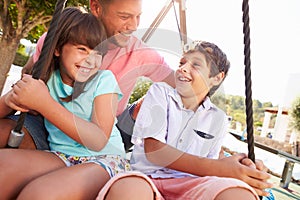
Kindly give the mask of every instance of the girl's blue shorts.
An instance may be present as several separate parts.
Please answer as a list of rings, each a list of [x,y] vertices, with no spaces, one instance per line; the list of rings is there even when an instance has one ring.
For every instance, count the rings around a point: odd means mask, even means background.
[[[47,139],[48,135],[48,133],[44,125],[44,121],[42,116],[40,115],[33,115],[28,113],[26,115],[23,127],[24,127],[27,129],[31,136],[38,150],[49,150],[49,147]],[[17,121],[19,117],[19,115],[8,115],[10,116],[6,116],[6,118],[11,119],[15,121]]]

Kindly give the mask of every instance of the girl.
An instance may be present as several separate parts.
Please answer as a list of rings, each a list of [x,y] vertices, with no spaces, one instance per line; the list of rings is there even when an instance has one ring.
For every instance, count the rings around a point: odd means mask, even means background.
[[[33,109],[45,117],[44,123],[49,134],[48,138],[50,151],[11,149],[0,149],[0,182],[1,188],[0,199],[94,199],[101,188],[112,176],[121,171],[125,171],[129,165],[124,159],[125,153],[121,137],[115,125],[117,103],[122,94],[112,73],[106,70],[99,70],[102,58],[106,52],[104,42],[106,37],[104,29],[94,16],[76,8],[66,8],[61,15],[56,34],[53,40],[52,57],[51,61],[41,77],[47,84],[40,80],[33,79],[30,75],[23,75],[22,79],[13,85],[12,90],[0,98],[0,118],[15,110],[26,112]],[[95,47],[99,51],[93,50]]]

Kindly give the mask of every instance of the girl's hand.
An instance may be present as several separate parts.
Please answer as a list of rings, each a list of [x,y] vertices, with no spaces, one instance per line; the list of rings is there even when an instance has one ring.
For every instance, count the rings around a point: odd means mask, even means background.
[[[44,82],[41,80],[34,79],[31,75],[24,74],[22,79],[17,82],[13,87],[11,101],[14,105],[15,106],[19,108],[18,110],[27,112],[30,110],[28,109],[39,111],[40,106],[45,106],[45,104],[50,96],[48,89]]]
[[[23,112],[28,112],[29,110],[29,109],[19,104],[17,100],[15,99],[16,97],[14,94],[13,90],[9,91],[4,97],[4,101],[6,105],[7,106],[13,110],[15,110]],[[13,84],[12,88],[14,86]]]

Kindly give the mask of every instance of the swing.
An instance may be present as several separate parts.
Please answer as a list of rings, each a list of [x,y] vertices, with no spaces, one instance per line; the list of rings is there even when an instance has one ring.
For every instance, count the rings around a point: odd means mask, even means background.
[[[251,63],[250,58],[250,39],[249,16],[249,11],[248,0],[243,0],[243,20],[244,24],[243,28],[244,38],[244,51],[245,59],[244,57],[245,71],[245,87],[246,99],[247,131],[248,153],[249,158],[253,161],[255,161],[254,149],[253,128],[253,117],[252,102],[251,79],[251,71],[250,67]],[[55,50],[50,48],[56,30],[57,24],[60,14],[64,8],[67,0],[58,0],[56,4],[55,9],[45,41],[41,51],[41,54],[38,60],[35,64],[33,68],[32,76],[37,79],[40,77],[43,71],[42,66],[46,65],[50,60],[48,55]],[[24,134],[21,130],[27,113],[21,113],[17,123],[16,127],[12,130],[10,138],[8,142],[8,147],[17,148],[22,140]],[[147,42],[164,17],[170,9],[173,4],[175,10],[174,0],[169,0],[167,5],[163,8],[148,30],[147,30],[142,39],[143,41]],[[177,22],[178,27],[182,44],[187,44],[185,17],[185,10],[181,8],[183,8],[183,1],[179,1],[180,11],[180,28],[178,21]]]
[[[247,139],[248,143],[249,158],[254,161],[255,160],[253,142],[253,120],[251,83],[250,54],[250,38],[249,17],[249,13],[248,0],[243,0],[243,20],[244,24],[243,28],[244,38],[244,52],[245,56],[244,60],[245,68],[246,102],[247,126]],[[33,71],[32,76],[37,79],[42,75],[43,70],[41,66],[47,65],[50,60],[48,54],[54,49],[50,49],[53,38],[56,30],[58,20],[60,14],[64,8],[67,0],[58,0],[56,4],[55,9],[45,41],[41,51],[40,57],[33,67]],[[163,8],[144,35],[142,39],[145,42],[147,42],[164,17],[170,9],[173,4],[174,11],[175,9],[174,0],[169,0],[167,5]],[[11,132],[14,136],[10,139],[8,143],[8,147],[17,148],[22,140],[23,134],[21,130],[27,113],[21,113],[16,126]],[[183,8],[183,2],[179,0],[180,11],[180,28],[177,17],[176,10],[175,12],[178,28],[180,34],[180,38],[183,45],[187,43],[187,39],[185,19],[185,10],[181,8]]]
[[[248,0],[243,0],[243,19],[244,27],[243,25],[244,41],[244,51],[245,59],[244,57],[245,71],[245,81],[246,89],[245,87],[246,99],[247,133],[248,151],[248,155],[250,159],[254,162],[255,161],[254,148],[253,125],[252,95],[251,86],[250,51],[250,38],[249,17],[249,13]],[[32,76],[37,79],[42,75],[43,70],[42,66],[46,65],[47,66],[50,61],[49,55],[53,53],[54,49],[51,49],[51,45],[56,29],[58,21],[60,14],[64,8],[67,0],[58,0],[56,4],[55,9],[51,23],[38,61],[34,64]],[[21,113],[16,126],[12,131],[8,143],[8,147],[17,148],[21,142],[24,134],[21,130],[27,113]],[[173,4],[175,10],[174,0],[169,0],[167,5],[162,9],[158,16],[151,25],[151,26],[145,34],[142,39],[143,41],[147,42],[147,41],[160,23]],[[178,1],[180,8],[180,28],[178,21],[177,22],[178,27],[181,41],[183,45],[187,43],[187,39],[185,19],[186,18],[185,13],[183,1]]]

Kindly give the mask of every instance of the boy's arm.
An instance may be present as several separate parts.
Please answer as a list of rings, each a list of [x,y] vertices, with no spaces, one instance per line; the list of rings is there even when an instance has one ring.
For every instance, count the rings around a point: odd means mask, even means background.
[[[239,162],[247,156],[243,154],[238,154],[233,156],[221,159],[212,159],[195,156],[181,151],[157,140],[152,138],[144,138],[144,144],[146,156],[149,161],[157,165],[161,166],[175,170],[184,172],[192,174],[199,176],[210,176],[229,177],[238,179],[243,181],[247,183],[254,188],[259,195],[266,195],[268,194],[262,190],[271,187],[271,185],[265,181],[270,177],[267,173],[249,167],[242,164]]]

